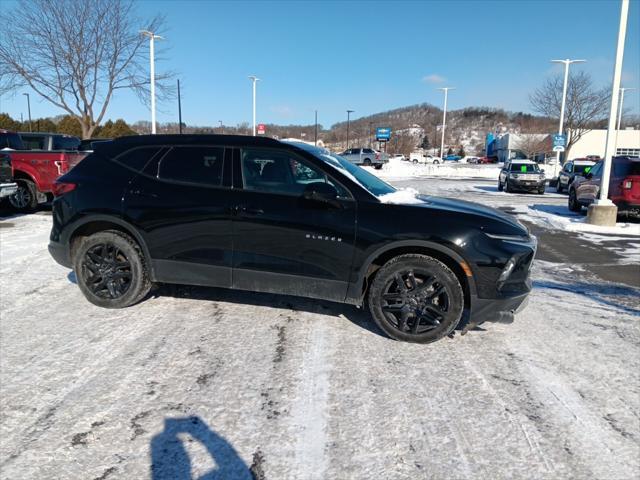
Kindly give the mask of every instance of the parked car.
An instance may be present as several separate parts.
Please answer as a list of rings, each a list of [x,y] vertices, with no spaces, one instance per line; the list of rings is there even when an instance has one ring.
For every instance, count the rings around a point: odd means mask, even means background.
[[[624,215],[640,216],[640,157],[624,157],[620,156],[612,158],[612,167],[610,177],[608,198],[618,207],[619,214]],[[578,212],[584,207],[588,206],[600,197],[600,189],[602,178],[604,163],[602,159],[592,167],[588,173],[585,172],[584,176],[577,176],[569,187],[569,193],[568,206],[570,210]]]
[[[392,157],[392,159],[396,160],[405,161],[408,159],[402,154],[393,154]]]
[[[352,148],[344,151],[340,155],[355,165],[369,166],[373,166],[377,169],[381,169],[384,163],[388,162],[388,156],[385,160],[385,156],[380,153],[370,148]]]
[[[467,156],[462,158],[458,161],[461,163],[478,164],[480,160],[480,158],[479,157],[471,156]]]
[[[499,175],[498,184],[498,191],[512,192],[517,191],[536,192],[544,195],[546,183],[544,172],[540,169],[538,164],[530,160],[523,160],[516,159],[506,161]]]
[[[81,141],[78,137],[64,134],[40,132],[19,132],[24,148],[28,150],[51,151],[78,151]]]
[[[448,155],[444,157],[444,161],[450,161],[455,162],[459,161],[462,157],[458,155]]]
[[[45,203],[52,192],[54,181],[61,175],[68,171],[85,157],[86,153],[74,151],[56,150],[30,150],[25,147],[21,136],[16,133],[5,130],[0,130],[0,146],[9,145],[2,151],[10,157],[14,181],[17,183],[17,191],[9,197],[9,201],[13,208],[19,211],[27,212],[35,209],[38,203]]]
[[[556,187],[557,193],[562,193],[563,190],[567,190],[577,175],[582,175],[587,174],[596,162],[584,159],[575,159],[566,163],[558,176]]]
[[[434,156],[425,154],[421,151],[413,151],[410,155],[410,161],[415,164],[419,163],[432,164],[438,164],[442,163],[442,159]]]
[[[58,263],[74,270],[80,290],[90,302],[105,308],[121,308],[137,303],[147,296],[153,282],[190,284],[311,297],[362,306],[367,305],[375,323],[393,339],[424,343],[434,341],[451,333],[468,308],[471,327],[486,321],[510,322],[530,291],[529,273],[537,242],[516,218],[491,208],[457,200],[417,195],[405,203],[406,196],[367,171],[326,150],[300,143],[289,144],[268,138],[214,135],[146,135],[122,138],[96,145],[95,151],[56,183],[49,251]]]
[[[498,161],[497,157],[489,157],[485,156],[480,158],[478,163],[483,164],[487,164],[498,163]]]
[[[0,151],[0,199],[13,195],[17,190],[17,184],[13,180],[12,168],[10,155],[6,152]]]

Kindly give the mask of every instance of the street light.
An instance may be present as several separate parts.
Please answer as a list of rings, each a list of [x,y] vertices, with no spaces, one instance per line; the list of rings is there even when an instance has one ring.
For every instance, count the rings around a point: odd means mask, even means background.
[[[347,136],[346,147],[348,150],[349,146],[349,133],[350,117],[350,113],[352,113],[355,111],[353,110],[346,110],[347,114]]]
[[[252,131],[254,137],[256,134],[256,84],[260,79],[253,75],[248,77],[248,78],[252,80],[253,100],[253,127]]]
[[[616,119],[618,108],[618,98],[620,90],[621,79],[627,23],[629,4],[629,0],[622,0],[615,62],[613,76],[610,113],[606,141],[603,170],[600,183],[600,191],[599,198],[594,203],[589,206],[587,222],[593,224],[607,226],[615,226],[617,215],[617,207],[608,197],[612,158],[615,152],[615,137],[614,132],[616,125]]]
[[[442,126],[441,147],[441,152],[440,158],[444,160],[444,155],[443,153],[445,136],[446,120],[447,103],[448,95],[448,91],[456,88],[454,87],[445,87],[437,89],[444,91],[444,97],[443,120]]]
[[[632,91],[637,89],[635,88],[631,88],[627,87],[627,88],[622,87],[619,89],[620,93],[620,102],[619,109],[615,139],[615,150],[617,153],[617,147],[618,133],[621,128],[623,113],[623,107],[625,91]]]
[[[163,37],[156,34],[147,30],[141,30],[140,33],[145,36],[149,37],[150,43],[150,65],[151,97],[151,133],[156,135],[156,111],[155,88],[155,62],[154,45],[155,39],[163,39]]]
[[[220,131],[222,135],[224,133],[223,124],[222,120],[218,120],[220,127]]]
[[[318,128],[318,112],[319,111],[315,110],[315,126],[314,141],[314,145],[317,146]]]
[[[32,123],[30,107],[30,98],[29,93],[23,93],[23,95],[25,95],[27,99],[28,109],[29,128],[29,132],[33,131],[32,130]]]
[[[566,98],[568,83],[569,69],[569,65],[573,63],[583,63],[587,60],[576,60],[566,59],[564,60],[551,60],[552,63],[561,63],[565,65],[564,74],[564,78],[562,98],[559,125],[558,134],[562,135],[563,131],[564,116],[565,112]],[[560,161],[560,150],[556,154],[556,164],[553,170],[559,169]],[[554,177],[556,172],[554,170]]]

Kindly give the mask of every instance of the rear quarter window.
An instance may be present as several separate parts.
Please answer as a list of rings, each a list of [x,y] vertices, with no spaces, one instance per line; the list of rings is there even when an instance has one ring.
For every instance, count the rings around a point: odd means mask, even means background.
[[[158,156],[159,152],[164,148],[161,147],[141,147],[132,149],[116,157],[114,161],[128,168],[137,172],[141,172],[145,167],[153,158]]]

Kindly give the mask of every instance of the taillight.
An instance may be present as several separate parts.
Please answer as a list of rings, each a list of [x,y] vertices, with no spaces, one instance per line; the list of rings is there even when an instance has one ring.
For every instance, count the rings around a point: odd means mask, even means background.
[[[627,180],[623,181],[623,188],[626,189],[631,189],[632,187],[632,181],[630,180]]]
[[[380,154],[378,153],[376,153],[376,157],[375,157],[377,161],[380,157]]]
[[[52,192],[55,197],[58,197],[69,192],[73,191],[76,187],[75,183],[64,182],[60,182],[56,181],[52,187]]]

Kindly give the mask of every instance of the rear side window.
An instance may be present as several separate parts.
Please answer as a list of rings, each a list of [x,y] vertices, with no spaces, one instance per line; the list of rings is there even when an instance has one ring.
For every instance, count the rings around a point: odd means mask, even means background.
[[[116,157],[115,161],[126,167],[138,172],[142,171],[147,163],[161,151],[161,147],[144,147],[140,148],[135,148],[126,152],[120,156]]]
[[[624,177],[634,175],[640,175],[640,161],[622,161],[622,162],[614,160],[613,167],[615,177]]]
[[[25,148],[20,136],[16,133],[0,133],[0,150],[6,148],[14,150],[21,150],[25,149]]]
[[[220,186],[222,182],[224,151],[223,147],[184,147],[173,147],[162,159],[159,166],[158,177],[161,179],[180,182],[210,186]]]
[[[363,152],[367,154],[372,154],[375,152],[371,149],[364,149]]]
[[[53,150],[78,150],[80,145],[80,141],[77,137],[69,136],[53,136]]]

